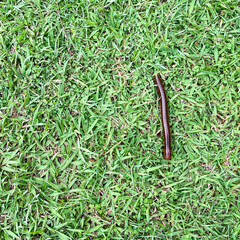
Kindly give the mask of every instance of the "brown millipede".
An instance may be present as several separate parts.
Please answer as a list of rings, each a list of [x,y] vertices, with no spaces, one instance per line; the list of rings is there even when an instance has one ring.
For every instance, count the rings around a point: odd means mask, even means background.
[[[168,111],[166,94],[164,88],[162,81],[158,74],[156,72],[155,77],[155,82],[157,85],[157,89],[159,94],[161,98],[161,104],[160,102],[161,110],[161,114],[162,124],[164,139],[164,157],[166,160],[170,160],[171,158],[171,138],[170,133],[169,120]]]

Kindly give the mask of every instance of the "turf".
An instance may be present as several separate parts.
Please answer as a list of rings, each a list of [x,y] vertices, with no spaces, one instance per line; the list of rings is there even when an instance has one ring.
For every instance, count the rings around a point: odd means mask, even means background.
[[[8,0],[0,2],[0,239],[196,239],[240,239],[240,157],[240,76],[239,65],[240,57],[239,38],[240,33],[239,0],[233,0],[181,0],[167,1],[147,0],[143,1],[129,0],[98,1],[94,0],[25,0]],[[168,98],[172,136],[173,157],[171,161],[164,160],[162,155],[163,149],[159,103],[153,80],[153,73],[160,73],[163,78]]]

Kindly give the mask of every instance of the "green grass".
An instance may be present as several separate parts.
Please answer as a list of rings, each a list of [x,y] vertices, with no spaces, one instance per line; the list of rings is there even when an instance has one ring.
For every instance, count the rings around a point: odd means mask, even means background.
[[[189,0],[159,1],[115,0],[111,1],[83,0],[31,0],[8,0],[0,2],[0,239],[186,239],[240,239],[240,112],[240,73],[239,69],[240,55],[240,22],[238,0]],[[168,95],[172,138],[173,156],[170,162],[163,159],[161,127],[159,101],[152,77],[155,72],[162,74]]]

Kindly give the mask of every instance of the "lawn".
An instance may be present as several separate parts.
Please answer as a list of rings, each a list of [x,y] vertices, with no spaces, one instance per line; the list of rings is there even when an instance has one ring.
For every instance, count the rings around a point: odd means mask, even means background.
[[[47,0],[6,0],[0,2],[0,239],[137,239],[183,239],[240,239],[240,67],[240,9],[238,0],[170,0],[166,1],[152,0]],[[156,72],[163,77],[168,101],[172,140],[172,159],[168,161],[163,159],[163,139],[158,96],[153,79]]]

